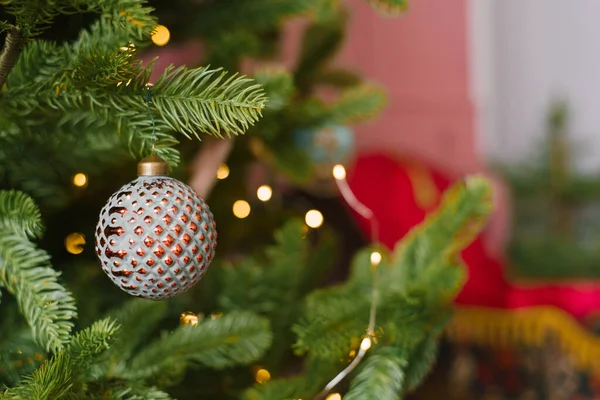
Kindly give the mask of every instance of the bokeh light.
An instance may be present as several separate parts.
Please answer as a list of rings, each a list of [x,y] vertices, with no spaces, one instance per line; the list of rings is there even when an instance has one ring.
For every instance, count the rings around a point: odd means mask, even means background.
[[[237,200],[233,205],[233,212],[236,217],[242,219],[247,217],[250,213],[251,208],[249,203],[247,201],[241,200]]]
[[[169,42],[170,38],[170,33],[167,27],[166,27],[162,25],[158,25],[154,30],[152,34],[152,40],[155,45],[159,46],[163,46],[167,44]]]
[[[312,228],[316,228],[320,227],[323,223],[324,219],[322,214],[320,211],[316,210],[312,209],[314,210],[310,210],[306,213],[305,220],[306,224],[310,227]]]
[[[85,243],[86,243],[85,236],[80,233],[76,232],[68,235],[65,239],[65,247],[68,252],[72,254],[79,254],[83,252]]]
[[[259,187],[257,191],[257,195],[258,199],[264,202],[268,201],[271,199],[272,195],[272,190],[270,186],[266,185],[263,185]]]
[[[371,264],[376,266],[377,265],[381,262],[382,258],[382,255],[378,252],[372,252],[370,257],[371,263]]]
[[[78,173],[74,175],[72,181],[74,185],[78,187],[82,187],[86,186],[88,180],[87,176],[83,173]]]
[[[265,383],[269,381],[271,377],[270,373],[265,369],[259,369],[256,373],[255,378],[257,382],[261,384]]]
[[[198,317],[192,312],[188,312],[181,313],[180,320],[180,325],[187,326],[197,326],[198,324]]]
[[[343,165],[339,164],[338,164],[333,167],[333,175],[335,179],[340,180],[345,179],[346,175],[346,171]]]
[[[229,168],[226,164],[222,164],[218,167],[216,177],[217,175],[217,179],[224,179],[228,177],[230,172]]]

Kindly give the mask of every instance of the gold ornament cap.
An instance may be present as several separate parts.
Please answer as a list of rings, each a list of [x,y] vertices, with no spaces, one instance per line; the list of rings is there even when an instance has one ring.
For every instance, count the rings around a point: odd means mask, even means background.
[[[168,164],[164,160],[159,157],[155,155],[150,155],[141,160],[138,164],[137,168],[138,172],[138,176],[164,176],[168,175]]]

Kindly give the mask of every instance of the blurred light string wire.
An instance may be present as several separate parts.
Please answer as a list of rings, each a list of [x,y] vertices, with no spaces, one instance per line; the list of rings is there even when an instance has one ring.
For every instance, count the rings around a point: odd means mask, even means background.
[[[371,346],[375,328],[378,296],[378,266],[381,260],[381,255],[377,252],[373,252],[370,257],[372,278],[371,302],[368,326],[365,335],[360,343],[360,347],[356,355],[349,365],[334,377],[313,400],[320,400],[325,399],[329,392],[353,371],[359,364],[365,356]],[[334,166],[332,171],[337,186],[342,196],[348,205],[358,214],[369,221],[371,229],[371,245],[377,245],[379,238],[379,225],[377,220],[374,215],[373,211],[359,201],[352,191],[346,179],[346,173],[345,169],[340,163]]]

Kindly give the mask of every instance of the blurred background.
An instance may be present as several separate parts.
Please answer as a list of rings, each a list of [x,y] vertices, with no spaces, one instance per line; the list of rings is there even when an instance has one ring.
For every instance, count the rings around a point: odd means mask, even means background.
[[[344,7],[343,18],[318,24],[313,38],[306,34],[314,22],[304,18],[288,18],[266,28],[242,25],[228,37],[222,27],[206,28],[196,25],[187,7],[215,3],[196,1],[151,1],[163,29],[152,46],[140,52],[145,63],[158,55],[154,79],[170,64],[196,66],[208,63],[267,79],[278,68],[292,71],[295,87],[286,104],[292,112],[273,109],[244,137],[223,141],[183,142],[177,146],[183,161],[173,174],[188,183],[208,200],[222,229],[219,248],[227,262],[235,262],[272,242],[272,232],[291,216],[304,219],[312,242],[325,241],[336,234],[336,259],[314,287],[345,281],[353,254],[370,242],[371,225],[347,206],[330,176],[331,167],[338,162],[346,165],[348,184],[358,199],[373,210],[380,224],[378,235],[382,243],[391,248],[440,204],[443,191],[469,174],[483,174],[493,181],[495,210],[486,228],[462,254],[468,270],[468,280],[455,301],[456,309],[441,339],[437,365],[411,399],[600,400],[600,205],[600,116],[597,98],[600,87],[600,53],[598,49],[600,2],[593,0],[453,0],[413,0],[400,15],[392,15],[364,0],[339,0]],[[39,176],[40,163],[27,166],[38,176],[27,182],[7,166],[1,187],[22,187],[39,199],[50,232],[43,242],[78,298],[92,294],[79,306],[82,326],[126,297],[103,276],[93,253],[93,233],[98,211],[114,190],[135,176],[132,159],[108,139],[94,154],[101,160],[87,165],[79,158],[62,160],[62,148],[42,146],[35,163],[47,162],[62,169],[50,178]],[[190,303],[207,316],[218,309],[216,277],[194,294],[170,304],[172,316]],[[362,84],[367,83],[357,103],[364,113],[305,102],[306,98],[339,99],[340,94]],[[85,15],[67,18],[44,35],[53,40],[72,40],[91,20]],[[334,123],[332,144],[314,139],[320,128],[317,116]],[[173,392],[181,398],[200,398],[188,386],[198,376],[186,375]],[[319,42],[319,34],[333,43],[322,58],[311,53],[310,43]],[[317,219],[309,222],[308,211],[319,211]],[[256,378],[245,369],[245,384]],[[226,383],[233,378],[217,375]]]

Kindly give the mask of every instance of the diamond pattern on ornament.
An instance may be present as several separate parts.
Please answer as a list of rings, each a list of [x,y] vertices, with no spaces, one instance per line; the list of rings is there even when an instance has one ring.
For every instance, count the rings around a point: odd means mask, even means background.
[[[104,271],[115,284],[132,295],[157,300],[174,296],[187,290],[198,282],[205,274],[215,254],[217,233],[215,221],[206,203],[188,186],[172,178],[164,177],[141,176],[112,195],[101,212],[96,232],[96,249]]]

